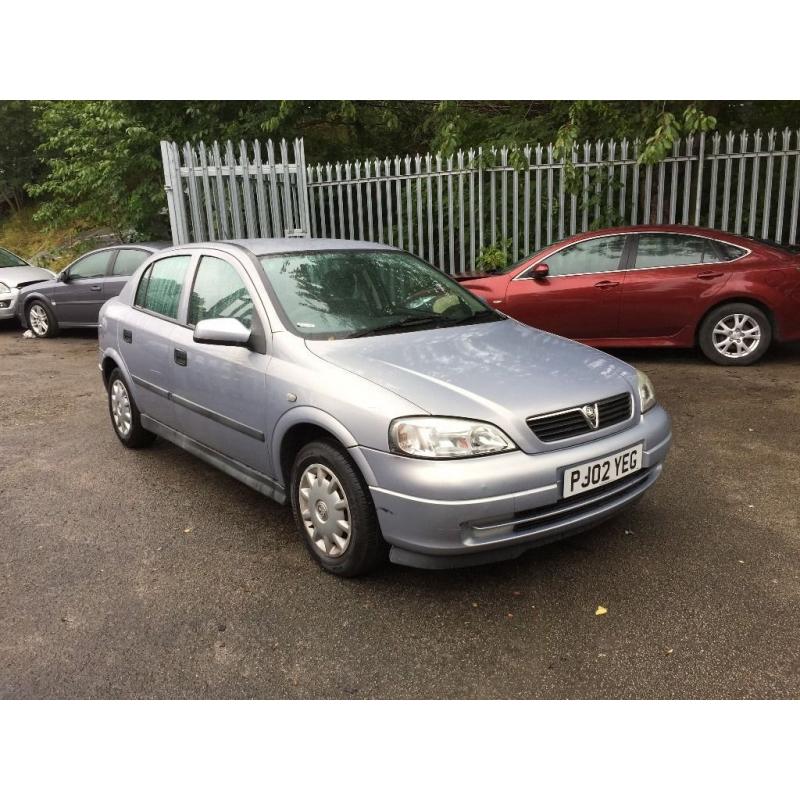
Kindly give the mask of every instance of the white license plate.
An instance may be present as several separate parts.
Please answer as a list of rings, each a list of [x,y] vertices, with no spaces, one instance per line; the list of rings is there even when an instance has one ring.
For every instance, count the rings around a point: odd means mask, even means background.
[[[564,472],[563,493],[564,498],[583,493],[612,482],[638,471],[642,468],[643,446],[641,443],[635,446],[611,455],[592,461],[566,468]]]

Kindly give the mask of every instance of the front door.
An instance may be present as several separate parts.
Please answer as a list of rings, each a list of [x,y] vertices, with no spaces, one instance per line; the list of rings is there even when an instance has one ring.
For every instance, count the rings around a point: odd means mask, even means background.
[[[583,340],[612,339],[618,335],[622,283],[623,279],[622,261],[627,237],[622,234],[592,238],[575,243],[547,256],[543,261],[550,268],[547,277],[532,278],[532,267],[509,283],[502,311],[527,324],[571,338]]]
[[[68,269],[64,281],[60,282],[51,296],[53,300],[59,322],[71,325],[84,325],[97,324],[100,308],[105,301],[104,292],[104,285],[107,279],[107,271],[113,251],[105,250],[89,254],[74,262]]]
[[[202,255],[196,269],[189,297],[185,327],[179,327],[176,332],[173,358],[175,374],[175,409],[178,430],[205,445],[264,474],[270,473],[266,432],[266,374],[269,357],[266,353],[266,319],[261,317],[253,302],[254,288],[242,265],[211,255]],[[193,335],[196,323],[210,318],[236,318],[253,332],[249,346],[228,346],[194,342]]]
[[[677,336],[696,325],[701,304],[708,304],[705,298],[715,293],[723,286],[729,275],[714,241],[703,237],[663,233],[643,233],[635,236],[633,267],[626,271],[623,287],[620,321],[620,336],[626,338],[668,338]]]

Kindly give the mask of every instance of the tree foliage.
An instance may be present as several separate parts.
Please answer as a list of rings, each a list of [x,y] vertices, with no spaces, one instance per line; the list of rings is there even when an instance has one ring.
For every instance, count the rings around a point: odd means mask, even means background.
[[[161,139],[196,142],[202,140],[304,137],[308,163],[439,151],[448,156],[459,148],[506,145],[512,147],[512,166],[522,144],[554,141],[558,155],[571,154],[573,146],[587,139],[638,138],[644,143],[640,158],[653,163],[670,150],[675,139],[691,131],[800,125],[800,102],[736,101],[283,101],[70,101],[0,104],[0,127],[5,137],[0,146],[0,200],[7,195],[21,202],[23,185],[41,203],[37,218],[51,225],[80,222],[110,227],[124,235],[163,236],[168,232],[159,145]]]

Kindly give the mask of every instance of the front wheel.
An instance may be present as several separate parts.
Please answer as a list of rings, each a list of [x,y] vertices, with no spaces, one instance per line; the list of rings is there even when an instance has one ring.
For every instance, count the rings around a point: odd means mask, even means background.
[[[34,301],[28,307],[26,313],[27,322],[29,328],[36,337],[43,338],[47,338],[55,336],[58,331],[58,324],[53,314],[45,303],[38,301]]]
[[[744,366],[755,363],[765,354],[770,345],[772,337],[772,329],[769,319],[759,308],[745,303],[731,303],[714,310],[704,319],[699,332],[699,344],[704,354],[714,363],[732,366]]]
[[[330,441],[314,441],[303,447],[296,457],[292,471],[291,488],[291,502],[296,524],[311,555],[325,570],[343,577],[353,577],[364,574],[374,569],[386,560],[388,548],[382,536],[373,504],[363,479],[347,455]]]

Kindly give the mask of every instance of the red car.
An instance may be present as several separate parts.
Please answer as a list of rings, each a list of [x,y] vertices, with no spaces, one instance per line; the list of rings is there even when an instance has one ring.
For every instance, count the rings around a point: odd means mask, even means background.
[[[581,233],[545,248],[510,267],[495,272],[457,277],[465,286],[503,312],[527,324],[599,347],[692,347],[698,344],[708,358],[719,364],[746,365],[757,361],[774,341],[800,340],[800,250],[713,230],[684,226],[635,226]]]

